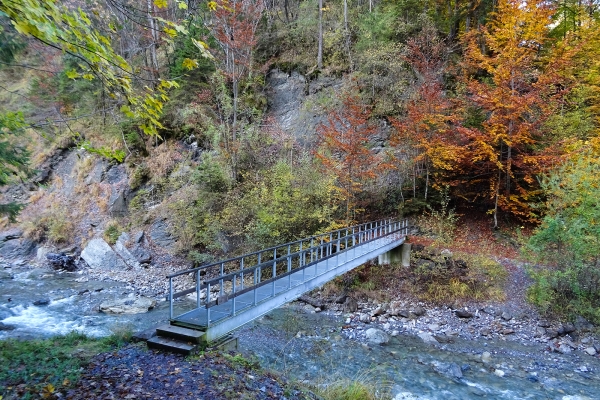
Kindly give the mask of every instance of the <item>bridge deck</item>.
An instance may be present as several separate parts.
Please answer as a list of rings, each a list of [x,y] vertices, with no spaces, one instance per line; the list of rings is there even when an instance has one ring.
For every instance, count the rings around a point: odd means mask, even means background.
[[[277,306],[291,300],[308,291],[313,290],[316,284],[321,285],[334,277],[342,274],[360,264],[354,265],[358,259],[363,264],[366,260],[374,258],[390,249],[403,243],[404,235],[397,233],[385,236],[345,250],[335,253],[328,258],[315,263],[265,285],[209,308],[201,307],[178,316],[172,320],[172,323],[203,328],[212,327],[226,320],[247,312],[251,313],[252,309],[275,298],[284,296],[287,292],[293,292],[283,302],[279,301],[272,305]],[[263,312],[255,312],[256,316],[250,316],[250,320],[265,313]],[[242,318],[239,325],[245,323],[247,318]],[[319,278],[327,276],[325,280]]]

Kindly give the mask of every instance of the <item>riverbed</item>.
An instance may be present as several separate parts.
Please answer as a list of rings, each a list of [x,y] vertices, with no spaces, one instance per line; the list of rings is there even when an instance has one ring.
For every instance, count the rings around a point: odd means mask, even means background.
[[[596,356],[589,356],[581,352],[562,354],[553,351],[547,345],[510,340],[502,338],[466,340],[457,335],[450,343],[428,344],[415,335],[401,333],[383,345],[370,344],[363,339],[348,339],[343,330],[348,328],[346,316],[341,313],[329,312],[313,313],[296,303],[276,310],[237,331],[240,351],[250,357],[255,357],[263,366],[310,385],[326,385],[336,381],[359,380],[396,399],[456,399],[479,398],[506,399],[600,399],[600,359]],[[134,285],[110,281],[91,281],[82,273],[62,273],[40,268],[14,266],[0,270],[0,323],[12,330],[0,331],[0,338],[37,338],[77,331],[93,336],[104,336],[121,329],[139,331],[168,321],[168,302],[160,301],[149,313],[129,315],[111,315],[98,312],[98,306],[103,300],[136,294]]]

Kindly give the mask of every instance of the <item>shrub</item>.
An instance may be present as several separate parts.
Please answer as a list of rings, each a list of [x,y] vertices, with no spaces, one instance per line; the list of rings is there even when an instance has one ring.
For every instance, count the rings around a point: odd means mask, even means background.
[[[529,299],[544,312],[554,312],[567,316],[581,315],[593,322],[600,323],[600,253],[600,223],[600,209],[597,205],[600,194],[600,187],[597,183],[597,178],[600,173],[600,159],[596,156],[600,151],[600,138],[576,145],[571,160],[566,163],[543,180],[541,184],[548,196],[546,216],[527,244],[526,251],[535,262],[547,264],[546,267],[531,268],[531,272],[535,282],[529,291]]]
[[[103,234],[103,236],[107,243],[114,245],[117,241],[122,232],[121,233],[121,229],[119,226],[116,222],[112,222],[107,225],[107,226]]]

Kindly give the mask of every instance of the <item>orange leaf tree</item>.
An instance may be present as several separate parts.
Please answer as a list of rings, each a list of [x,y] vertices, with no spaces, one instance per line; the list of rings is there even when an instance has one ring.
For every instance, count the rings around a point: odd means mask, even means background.
[[[346,223],[353,222],[359,210],[357,201],[358,196],[364,189],[367,182],[375,178],[380,165],[378,158],[371,150],[372,139],[376,132],[376,126],[370,123],[371,108],[361,103],[359,98],[355,95],[345,95],[342,107],[329,115],[327,122],[319,125],[317,131],[320,137],[319,151],[315,154],[327,172],[335,175],[337,189],[345,203],[346,213]]]
[[[415,77],[413,97],[406,103],[406,115],[401,119],[392,121],[392,125],[396,128],[397,134],[392,136],[392,144],[396,146],[405,144],[412,145],[417,153],[414,160],[413,177],[413,196],[416,196],[416,178],[420,170],[424,170],[425,179],[424,200],[427,201],[429,188],[432,174],[439,175],[446,171],[453,171],[459,163],[460,151],[455,133],[454,124],[455,120],[452,101],[446,95],[443,85],[443,74],[446,68],[448,50],[443,41],[439,38],[433,25],[427,23],[418,35],[408,40],[403,58],[411,68]]]
[[[479,110],[484,119],[481,124],[460,129],[468,143],[465,148],[466,169],[470,171],[464,182],[468,185],[462,192],[475,193],[472,199],[482,196],[490,202],[494,220],[494,227],[498,225],[498,211],[503,210],[528,219],[532,217],[529,204],[540,190],[535,177],[551,161],[545,143],[543,124],[553,110],[553,96],[556,92],[557,83],[545,78],[550,72],[548,59],[543,63],[542,55],[549,52],[550,46],[548,32],[548,27],[552,10],[547,2],[536,0],[524,2],[517,0],[500,0],[488,26],[464,36],[465,52],[465,68],[469,74],[465,79],[467,95],[465,100],[468,106]]]

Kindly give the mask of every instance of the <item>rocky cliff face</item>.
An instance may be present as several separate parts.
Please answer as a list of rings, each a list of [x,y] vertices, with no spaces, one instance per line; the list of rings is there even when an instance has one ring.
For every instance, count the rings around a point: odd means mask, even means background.
[[[332,103],[333,94],[340,91],[342,87],[342,80],[328,77],[320,78],[309,82],[306,77],[295,71],[290,74],[274,68],[267,76],[268,96],[268,115],[273,116],[276,122],[284,132],[294,137],[304,145],[309,145],[314,142],[316,130],[319,124],[327,121],[326,112],[327,105]]]
[[[345,83],[343,79],[331,77],[319,77],[313,80],[309,80],[298,72],[287,73],[278,69],[270,70],[267,77],[268,115],[273,117],[278,126],[286,133],[298,140],[304,147],[309,147],[314,144],[317,137],[317,129],[320,124],[327,123],[327,116],[331,109],[338,105],[337,96],[341,94]],[[389,136],[390,128],[386,121],[382,120],[379,124],[378,134],[373,138],[373,147],[375,152],[380,151]]]

